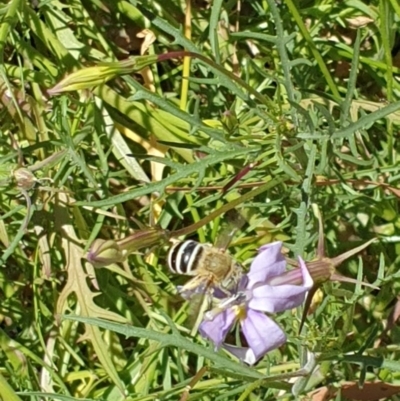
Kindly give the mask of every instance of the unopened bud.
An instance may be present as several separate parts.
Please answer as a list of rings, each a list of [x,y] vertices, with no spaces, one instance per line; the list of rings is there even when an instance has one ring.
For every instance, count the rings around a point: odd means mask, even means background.
[[[138,56],[117,62],[113,62],[101,63],[96,66],[89,67],[81,69],[68,75],[52,88],[47,91],[49,95],[56,95],[63,92],[79,90],[90,88],[103,84],[119,75],[125,75],[134,72],[139,71],[145,67],[154,63],[157,61],[157,55],[150,55],[148,56]]]
[[[328,258],[324,258],[306,262],[307,267],[316,285],[329,281],[335,272],[335,267]]]
[[[221,121],[228,134],[232,134],[237,129],[238,125],[238,121],[236,115],[234,111],[226,110],[228,111],[223,112],[222,114]]]
[[[122,250],[119,246],[116,241],[112,240],[96,239],[92,244],[87,254],[87,259],[93,266],[98,267],[104,267],[114,263],[118,263],[123,262],[126,258],[126,252]]]
[[[347,282],[351,283],[364,285],[375,289],[379,289],[379,288],[371,284],[353,279],[348,277],[343,276],[337,273],[336,267],[352,256],[358,253],[367,247],[372,243],[376,241],[376,238],[373,238],[365,243],[344,253],[333,258],[323,257],[306,263],[308,270],[314,281],[315,285],[321,284],[327,281],[332,281]]]
[[[15,170],[14,169],[13,175],[16,182],[18,188],[25,190],[29,190],[33,188],[33,187],[37,181],[36,177],[34,175],[31,171],[26,168],[21,167]]]

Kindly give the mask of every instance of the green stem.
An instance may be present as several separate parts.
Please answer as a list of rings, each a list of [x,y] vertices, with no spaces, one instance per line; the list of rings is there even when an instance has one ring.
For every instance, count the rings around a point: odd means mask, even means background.
[[[187,51],[178,51],[174,52],[169,52],[164,54],[160,54],[157,61],[161,61],[168,60],[174,58],[179,58],[187,56],[198,59],[212,68],[225,75],[242,87],[250,94],[254,96],[259,102],[268,107],[269,110],[275,110],[276,106],[274,102],[268,97],[261,94],[253,88],[247,83],[243,80],[231,72],[227,70],[210,59],[198,53]],[[277,121],[277,117],[271,116],[270,117]]]
[[[220,208],[212,212],[208,215],[202,219],[195,223],[191,225],[175,231],[171,232],[171,236],[176,237],[183,235],[187,235],[196,231],[200,228],[212,221],[219,216],[235,208],[241,204],[253,198],[283,182],[287,177],[281,177],[279,178],[275,178],[267,182],[261,186],[229,202]]]
[[[390,16],[389,5],[387,0],[379,0],[379,8],[380,22],[379,27],[381,35],[383,48],[384,50],[385,63],[387,67],[386,72],[387,94],[387,98],[389,102],[393,102],[393,66],[392,61],[390,40],[389,33],[389,24]]]

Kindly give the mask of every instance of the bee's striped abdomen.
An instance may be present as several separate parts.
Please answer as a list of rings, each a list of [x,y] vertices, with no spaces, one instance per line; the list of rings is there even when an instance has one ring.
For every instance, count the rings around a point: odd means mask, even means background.
[[[168,264],[169,268],[173,273],[187,275],[195,275],[198,265],[199,260],[203,252],[204,245],[192,240],[189,240],[177,243],[170,249],[168,256]]]

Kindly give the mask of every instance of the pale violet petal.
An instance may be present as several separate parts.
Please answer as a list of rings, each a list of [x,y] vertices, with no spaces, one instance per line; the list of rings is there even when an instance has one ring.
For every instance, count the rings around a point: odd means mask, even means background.
[[[225,339],[226,336],[235,322],[236,316],[234,312],[230,309],[228,309],[215,316],[213,320],[206,320],[201,323],[199,327],[199,331],[202,336],[212,341],[217,349],[219,348]]]
[[[261,283],[272,277],[282,274],[285,271],[286,263],[285,259],[281,252],[282,242],[275,242],[261,247],[258,254],[252,263],[249,271],[247,275],[248,281],[247,288],[251,288],[257,283]]]
[[[308,289],[310,289],[313,287],[314,283],[312,278],[309,272],[306,264],[304,260],[300,257],[298,257],[300,269],[302,273],[303,279],[303,286]]]
[[[248,347],[236,347],[225,344],[223,347],[243,361],[250,365],[254,364],[268,352],[281,346],[286,340],[285,332],[271,319],[262,313],[252,310],[248,310],[246,319],[241,322],[242,330],[248,344]]]
[[[308,289],[302,286],[286,285],[274,286],[264,285],[256,288],[252,291],[252,296],[248,303],[248,307],[255,310],[271,313],[275,313],[280,312],[300,306],[304,301]]]
[[[221,346],[239,359],[239,360],[244,361],[250,365],[252,365],[256,362],[256,358],[251,348],[234,346],[229,344],[223,344],[223,346]]]
[[[258,360],[268,352],[281,346],[286,340],[286,336],[282,329],[270,318],[262,313],[258,312],[259,311],[248,310],[246,319],[241,324],[243,333],[247,341],[249,348],[251,348],[255,356],[256,361]],[[250,363],[250,362],[245,360],[245,362]]]
[[[299,258],[300,272],[303,281],[302,285],[283,284],[279,285],[261,285],[253,289],[250,298],[248,306],[253,309],[271,313],[275,313],[294,308],[300,306],[304,301],[306,293],[313,287],[313,281],[305,263],[301,258]]]

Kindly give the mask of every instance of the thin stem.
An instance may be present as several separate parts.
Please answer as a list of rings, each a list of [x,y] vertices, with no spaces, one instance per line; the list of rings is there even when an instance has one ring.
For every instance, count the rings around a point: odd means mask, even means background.
[[[252,95],[259,101],[266,106],[271,110],[275,110],[276,108],[275,104],[269,97],[262,95],[258,92],[252,87],[243,80],[210,59],[198,53],[187,51],[178,51],[174,52],[171,52],[159,55],[157,62],[167,60],[173,58],[179,58],[188,56],[193,58],[197,58],[212,68],[227,76],[232,80],[245,89],[248,93]],[[274,121],[278,121],[277,117],[269,115]]]
[[[200,228],[212,221],[217,217],[235,208],[241,204],[270,189],[284,181],[284,178],[280,177],[281,178],[276,178],[253,190],[229,202],[220,208],[212,212],[207,216],[203,218],[197,222],[191,225],[175,231],[171,232],[171,236],[178,237],[176,236],[186,235],[196,231]]]
[[[180,101],[180,109],[186,111],[188,94],[189,84],[190,69],[191,59],[189,56],[185,56],[183,61],[182,80],[181,92]],[[184,34],[187,39],[191,41],[191,0],[186,0],[185,22],[184,29]]]

